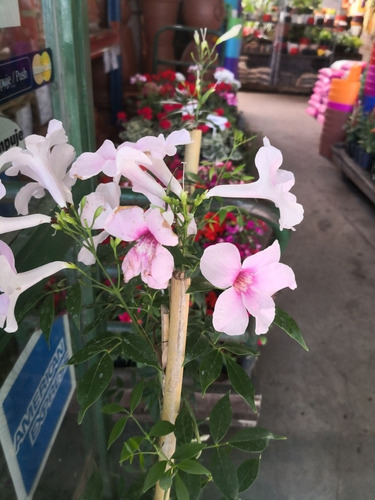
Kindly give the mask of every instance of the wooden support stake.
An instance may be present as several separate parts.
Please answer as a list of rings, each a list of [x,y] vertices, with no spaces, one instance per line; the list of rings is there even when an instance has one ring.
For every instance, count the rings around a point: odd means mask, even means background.
[[[184,159],[186,166],[186,172],[191,172],[189,173],[197,174],[199,165],[201,146],[202,131],[199,129],[195,129],[190,132],[190,137],[193,142],[185,146],[185,154]],[[194,187],[190,187],[189,193],[190,195],[194,191]]]
[[[188,321],[189,305],[189,296],[186,292],[190,284],[190,279],[186,278],[182,272],[175,272],[171,280],[169,335],[168,342],[167,361],[164,386],[163,403],[161,419],[166,420],[174,424],[179,411],[180,406],[183,376],[183,364],[185,356],[185,351]],[[162,438],[161,445],[162,452],[166,459],[170,459],[174,453],[176,448],[176,438],[173,432]],[[157,483],[154,500],[168,500],[171,492],[162,490]]]

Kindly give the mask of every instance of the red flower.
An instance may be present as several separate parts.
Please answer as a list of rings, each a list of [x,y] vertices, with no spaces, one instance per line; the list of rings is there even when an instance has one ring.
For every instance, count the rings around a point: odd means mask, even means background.
[[[168,113],[182,108],[183,106],[182,104],[178,103],[164,103],[163,106],[164,111]]]
[[[143,118],[147,120],[151,120],[153,116],[153,112],[151,108],[152,107],[146,106],[145,107],[138,109],[137,113],[139,114],[137,115],[143,116]]]
[[[159,121],[159,125],[162,129],[166,130],[170,128],[172,125],[171,121],[165,118]]]
[[[202,133],[205,133],[209,131],[210,129],[210,127],[204,124],[199,124],[197,127],[198,129],[202,131]]]
[[[168,96],[172,97],[175,93],[175,87],[168,83],[161,86],[159,92],[161,96]]]
[[[189,114],[185,114],[181,116],[182,121],[193,121],[194,119],[194,115]]]
[[[231,126],[231,124],[228,120],[225,124],[226,129],[227,128],[230,128]]]
[[[215,241],[218,235],[222,233],[225,227],[224,224],[220,224],[219,220],[219,216],[214,214],[214,212],[208,212],[204,217],[205,220],[208,220],[207,224],[202,228],[204,229],[199,230],[195,238],[197,242],[201,237],[205,237],[207,239],[211,241]]]
[[[223,116],[224,114],[224,109],[222,108],[217,108],[217,109],[213,111],[219,116]]]
[[[127,120],[127,116],[125,112],[123,111],[119,111],[117,114],[117,120],[121,121],[125,121]]]
[[[159,74],[161,79],[167,80],[171,82],[174,82],[176,79],[176,75],[175,71],[168,69],[164,71],[163,71]]]

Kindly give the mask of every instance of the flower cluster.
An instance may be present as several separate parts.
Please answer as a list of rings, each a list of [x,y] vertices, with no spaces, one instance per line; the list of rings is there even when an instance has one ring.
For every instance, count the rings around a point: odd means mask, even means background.
[[[191,127],[197,128],[210,138],[218,131],[224,131],[235,126],[236,122],[236,93],[239,87],[239,83],[234,77],[233,73],[223,68],[219,68],[213,73],[217,83],[206,83],[203,92],[210,92],[209,106],[205,106],[205,113],[197,120],[196,114],[197,104],[197,74],[192,66],[186,77],[179,73],[169,70],[151,75],[136,75],[130,80],[138,89],[137,97],[127,106],[134,111],[130,115],[123,112],[118,114],[118,121],[123,129],[120,133],[120,138],[125,141],[134,141],[143,135],[157,134],[160,130],[168,132]],[[230,131],[227,135],[227,141],[231,141]]]
[[[12,162],[5,174],[12,175],[21,172],[34,180],[19,191],[15,201],[18,212],[26,215],[11,219],[1,218],[0,225],[2,232],[50,222],[50,217],[43,215],[28,215],[28,206],[31,196],[42,197],[47,189],[62,210],[53,226],[70,232],[69,225],[79,223],[66,215],[64,210],[72,206],[72,196],[70,188],[78,178],[88,179],[102,172],[113,181],[98,185],[95,191],[84,198],[77,213],[85,236],[80,242],[81,248],[78,259],[86,265],[95,264],[97,246],[110,236],[118,241],[134,243],[122,260],[123,279],[126,283],[139,274],[145,284],[155,289],[166,289],[175,266],[170,248],[178,246],[184,252],[189,245],[188,241],[196,238],[197,228],[194,216],[197,209],[204,201],[214,197],[265,197],[274,202],[280,211],[280,227],[291,228],[301,221],[303,216],[302,208],[289,191],[294,182],[292,173],[278,170],[282,161],[281,153],[265,139],[265,145],[258,153],[255,161],[260,174],[259,180],[249,184],[225,185],[217,186],[196,196],[193,201],[188,202],[185,191],[164,162],[164,156],[174,156],[178,145],[190,144],[190,134],[185,130],[173,132],[168,136],[144,137],[134,143],[124,142],[117,149],[111,141],[106,141],[96,153],[84,153],[68,168],[73,158],[73,149],[67,142],[67,138],[61,123],[52,119],[46,137],[32,136],[26,139],[26,149],[14,148],[3,154],[0,160],[2,164]],[[18,277],[10,291],[12,281],[8,274],[14,272],[14,264],[9,255],[10,250],[4,246],[3,259],[5,265],[9,266],[6,283],[2,284],[2,324],[6,324],[6,331],[15,331],[13,289],[19,294]],[[151,205],[146,211],[137,206],[120,206],[121,190],[118,183],[123,176],[132,184],[132,190],[147,197]],[[254,279],[241,279],[235,293],[246,293],[254,289]],[[221,287],[224,283],[213,280],[203,264],[202,272],[213,285]],[[274,306],[268,305],[267,330],[274,316]],[[279,288],[296,286],[290,274],[289,281],[282,281]],[[236,264],[233,271],[234,281],[237,275],[243,275]],[[225,326],[216,324],[218,331],[233,332]],[[223,251],[233,243],[217,243]],[[33,276],[29,285],[24,281],[23,288],[31,285],[36,281]],[[275,250],[272,261],[278,261],[279,255]],[[58,268],[69,267],[69,264],[57,263]],[[38,271],[42,280],[47,269]],[[276,291],[272,285],[269,297]],[[233,232],[239,233],[235,224]],[[205,253],[213,250],[205,248]],[[227,223],[231,216],[227,215]],[[240,330],[244,330],[241,322]]]
[[[185,80],[174,72],[166,72],[157,77],[135,76],[134,81],[142,93],[142,99],[129,123],[134,134],[119,145],[107,139],[96,152],[85,152],[77,157],[59,120],[51,120],[46,136],[32,135],[25,139],[25,149],[14,147],[0,156],[0,164],[6,177],[21,175],[26,181],[15,198],[16,217],[0,217],[0,234],[44,225],[51,226],[50,239],[61,233],[75,253],[74,263],[56,260],[23,272],[17,272],[16,259],[10,246],[0,240],[0,327],[10,334],[18,329],[16,306],[20,294],[40,281],[60,273],[74,273],[70,280],[56,280],[61,297],[66,298],[66,308],[74,320],[79,316],[83,286],[91,286],[94,303],[81,306],[93,308],[97,316],[87,330],[94,330],[100,323],[107,325],[69,359],[70,364],[91,363],[76,390],[81,407],[77,420],[81,422],[88,408],[100,398],[111,383],[115,359],[121,358],[137,367],[140,380],[134,388],[127,406],[114,397],[102,410],[109,414],[121,414],[110,433],[108,447],[121,436],[129,420],[136,424],[138,434],[124,443],[120,459],[148,469],[138,497],[155,485],[155,500],[167,499],[173,482],[178,498],[189,498],[186,474],[204,475],[215,482],[223,495],[227,496],[227,487],[221,478],[233,477],[230,498],[237,498],[239,490],[248,488],[255,479],[249,478],[247,461],[236,471],[228,455],[233,447],[259,454],[276,435],[263,429],[245,429],[245,434],[223,441],[230,425],[231,413],[229,393],[222,397],[209,414],[209,430],[213,444],[202,442],[194,413],[188,402],[180,405],[184,368],[190,364],[193,380],[198,379],[203,396],[225,367],[232,387],[256,411],[250,377],[232,357],[254,355],[254,351],[244,342],[219,341],[222,337],[244,335],[252,318],[256,335],[265,335],[274,321],[305,348],[302,336],[292,319],[275,307],[274,294],[283,288],[297,288],[293,269],[280,262],[280,245],[274,234],[265,249],[257,237],[268,236],[268,227],[244,211],[236,198],[265,200],[278,208],[279,224],[282,229],[292,229],[303,220],[303,209],[290,190],[294,184],[293,173],[280,169],[283,155],[265,139],[254,160],[259,176],[255,181],[243,174],[243,165],[234,164],[235,150],[247,141],[234,129],[228,151],[217,138],[229,133],[227,108],[235,97],[229,95],[239,84],[223,69],[216,70],[216,85],[205,84],[204,74],[216,56],[207,43],[204,30],[201,41],[195,33],[199,55],[194,81]],[[136,407],[146,399],[146,384],[153,394],[157,422],[147,430],[136,416]],[[209,162],[204,160],[205,131],[200,149],[203,125],[210,128],[210,135],[222,157],[213,154]],[[55,209],[29,214],[29,208],[49,192]],[[209,470],[197,460],[205,449],[212,451],[213,460]],[[115,317],[130,324],[113,333],[108,326]],[[216,45],[237,35],[241,27],[237,26],[218,38]],[[146,134],[137,129],[136,121],[150,124]],[[78,188],[86,185],[92,189],[80,199]],[[7,184],[0,181],[0,198],[5,198]],[[211,102],[221,99],[211,110],[206,106],[209,97]],[[52,294],[54,279],[49,279],[47,293]],[[105,179],[92,190],[93,179]],[[251,459],[253,466],[259,467],[260,457]],[[185,162],[179,160],[182,147],[185,151]],[[153,122],[155,115],[158,126],[155,133]],[[46,314],[52,325],[53,312]],[[172,127],[167,120],[176,120]]]

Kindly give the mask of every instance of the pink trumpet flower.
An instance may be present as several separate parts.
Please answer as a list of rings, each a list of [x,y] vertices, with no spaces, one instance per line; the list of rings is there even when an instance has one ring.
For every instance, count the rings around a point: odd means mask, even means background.
[[[73,164],[70,170],[69,175],[80,179],[85,180],[99,174],[101,172],[110,177],[114,177],[117,175],[116,160],[116,149],[112,141],[108,140],[105,140],[101,147],[95,152],[86,152],[81,154]]]
[[[99,184],[96,191],[86,196],[83,208],[80,214],[81,221],[89,227],[95,230],[103,229],[108,218],[119,205],[120,201],[121,189],[116,182],[111,182],[112,183]],[[78,255],[78,261],[90,266],[95,263],[95,258],[88,248],[82,247]],[[110,234],[104,230],[92,237],[93,243],[95,248],[106,239]],[[101,209],[100,214],[97,210]]]
[[[293,173],[279,168],[283,159],[280,150],[272,146],[267,138],[264,138],[264,146],[260,148],[255,158],[255,164],[259,173],[259,179],[254,182],[246,184],[230,184],[217,186],[208,191],[207,197],[219,196],[220,197],[269,199],[279,208],[280,214],[279,224],[281,229],[292,229],[303,220],[303,209],[302,205],[297,203],[295,195],[289,192],[295,181]]]
[[[153,205],[163,208],[165,208],[164,198],[166,194],[163,185],[179,197],[181,197],[182,187],[163,160],[166,155],[171,156],[177,153],[177,145],[184,145],[191,142],[190,135],[187,130],[183,129],[182,130],[173,132],[166,137],[161,133],[158,137],[152,136],[147,136],[140,139],[135,143],[126,142],[119,147],[118,154],[118,163],[121,173],[131,181],[133,191],[141,193],[145,195]],[[140,151],[147,155],[148,161],[135,167],[128,163],[123,155],[127,150],[133,148]]]
[[[241,335],[245,333],[249,320],[249,312],[255,319],[255,333],[259,335],[267,332],[275,316],[275,304],[272,298],[273,294],[286,287],[296,289],[295,275],[290,267],[279,262],[280,258],[280,246],[276,240],[272,245],[261,251],[246,258],[241,265],[240,253],[232,243],[219,243],[206,248],[201,259],[200,266],[202,274],[211,284],[220,289],[226,289],[219,296],[216,302],[213,314],[213,325],[216,330],[231,335]]]
[[[32,270],[20,273],[16,272],[14,256],[9,246],[0,240],[0,267],[1,271],[0,276],[0,328],[4,328],[5,332],[12,333],[18,330],[18,325],[15,316],[15,307],[19,296],[26,290],[45,278],[71,266],[67,262],[57,261],[46,264]]]
[[[74,159],[75,151],[73,147],[67,143],[67,137],[60,121],[54,119],[50,121],[47,132],[46,137],[34,134],[25,138],[26,149],[15,147],[10,149],[0,156],[0,166],[9,162],[13,163],[6,171],[7,175],[14,176],[20,173],[34,180],[19,190],[15,199],[15,206],[18,213],[24,215],[28,215],[28,205],[31,197],[40,198],[44,196],[45,190],[49,191],[56,203],[61,207],[66,207],[68,203],[72,203],[71,188],[75,181],[68,175],[67,170]]]
[[[0,216],[0,235],[9,232],[16,231],[37,226],[43,223],[51,223],[51,217],[41,214],[34,214],[18,217],[4,217]],[[6,195],[6,190],[0,179],[0,200]]]
[[[153,289],[166,289],[173,272],[174,266],[173,255],[162,245],[173,246],[178,245],[178,236],[172,231],[173,214],[169,212],[162,213],[159,208],[150,209],[145,212],[138,206],[131,207],[120,207],[111,215],[106,223],[105,228],[110,234],[124,241],[136,243],[125,256],[122,266],[125,282],[140,274],[143,281]]]

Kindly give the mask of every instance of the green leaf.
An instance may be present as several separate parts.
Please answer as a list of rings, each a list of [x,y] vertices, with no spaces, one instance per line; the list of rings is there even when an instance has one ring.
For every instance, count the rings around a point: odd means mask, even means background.
[[[190,474],[199,475],[205,475],[209,476],[211,475],[209,470],[197,461],[195,460],[185,460],[181,462],[176,464],[175,463],[175,468],[179,469]]]
[[[107,321],[111,314],[111,310],[112,309],[109,308],[96,311],[98,310],[95,310],[95,315],[94,320],[90,323],[86,325],[83,331],[83,335],[85,335],[89,333],[103,323]]]
[[[157,437],[164,436],[173,432],[175,427],[171,422],[164,420],[160,420],[152,426],[151,431],[150,429],[149,435],[153,437]]]
[[[186,460],[194,457],[198,455],[205,447],[206,449],[206,444],[202,443],[186,443],[177,447],[175,452],[172,457],[173,459],[178,460]]]
[[[175,477],[175,489],[177,500],[188,500],[190,499],[189,494],[189,492],[187,487],[179,475],[177,474]]]
[[[172,473],[173,473],[172,469],[167,469],[163,474],[159,480],[159,485],[161,489],[165,491],[170,489],[172,485],[173,480],[173,476]]]
[[[143,436],[136,436],[128,439],[124,444],[121,453],[120,459],[120,463],[121,463],[126,460],[130,460],[130,462],[132,462],[134,453],[139,450],[140,450],[140,445],[144,439]]]
[[[49,342],[52,326],[54,319],[54,301],[53,294],[48,294],[43,301],[41,306],[40,313],[40,327],[42,331],[47,344],[49,347]]]
[[[88,342],[83,348],[78,351],[69,359],[68,364],[74,365],[83,363],[90,359],[96,355],[105,352],[110,353],[121,344],[121,339],[117,337],[110,337],[107,336],[95,338]]]
[[[247,428],[241,430],[232,437],[229,442],[230,445],[240,450],[252,453],[259,453],[263,451],[268,445],[271,439],[280,440],[286,439],[282,436],[276,435],[269,431],[262,428],[256,427],[251,428]]]
[[[80,326],[81,315],[82,303],[82,298],[81,287],[78,282],[69,287],[65,300],[67,311],[74,322],[79,329]]]
[[[255,481],[257,477],[259,470],[260,460],[257,458],[252,458],[245,461],[241,464],[237,470],[237,474],[239,486],[239,492],[247,490]]]
[[[202,390],[202,395],[204,395],[207,389],[220,375],[222,370],[223,362],[221,354],[219,350],[214,349],[203,357],[200,366],[199,377]]]
[[[239,488],[236,469],[233,461],[229,456],[226,450],[221,448],[215,448],[210,464],[210,468],[213,480],[216,485],[224,496],[226,500],[237,500]]]
[[[186,347],[186,352],[185,356],[184,365],[197,358],[205,354],[210,348],[210,344],[206,336],[199,331],[195,330],[187,336]]]
[[[228,351],[238,356],[246,355],[257,356],[258,356],[259,353],[245,344],[238,342],[225,341],[222,345],[222,349],[226,351]]]
[[[212,409],[210,414],[209,425],[210,433],[215,443],[219,443],[223,438],[226,434],[229,428],[231,422],[232,414],[230,401],[229,392],[218,401]]]
[[[126,424],[129,417],[127,416],[123,417],[118,420],[117,420],[112,429],[108,440],[107,449],[109,449],[113,443],[115,441],[118,439],[124,430]]]
[[[184,401],[178,414],[175,423],[175,433],[178,444],[190,443],[194,436],[197,428],[197,423],[194,415],[188,403]]]
[[[181,470],[178,470],[178,474],[175,476],[181,478],[186,486],[189,493],[189,500],[199,500],[200,496],[201,488],[201,478],[199,474],[190,474],[185,472]]]
[[[85,490],[83,494],[80,498],[80,500],[101,500],[103,493],[103,483],[101,475],[99,471],[95,470],[90,477],[86,485]]]
[[[227,368],[228,376],[233,388],[237,393],[241,395],[256,414],[256,408],[254,398],[254,394],[255,392],[254,387],[249,377],[240,365],[229,356],[225,356],[225,363]]]
[[[113,373],[113,363],[111,358],[108,354],[104,354],[101,359],[88,369],[80,381],[77,388],[77,399],[81,407],[78,417],[78,423],[81,423],[88,408],[99,399],[102,394],[109,384]]]
[[[165,470],[167,463],[166,459],[163,461],[159,461],[152,465],[152,466],[149,470],[146,476],[144,485],[143,490],[144,493],[157,483],[162,476]]]
[[[132,330],[125,333],[123,340],[123,352],[125,357],[129,358],[135,362],[151,366],[159,370],[160,370],[160,366],[157,360],[155,352],[149,342],[138,333]]]
[[[215,287],[208,281],[204,278],[200,276],[196,277],[192,277],[190,285],[187,291],[187,293],[208,292],[214,289]]]
[[[285,311],[276,306],[276,312],[274,322],[275,326],[276,325],[283,330],[293,339],[297,342],[307,351],[309,350],[304,340],[301,332],[299,328],[294,319],[289,316]]]
[[[130,412],[133,413],[138,406],[141,401],[143,393],[144,385],[143,379],[138,382],[138,383],[134,388],[131,394],[130,399]]]
[[[118,404],[114,403],[110,403],[106,405],[101,409],[102,413],[107,414],[113,414],[117,413],[126,412],[125,408]]]

